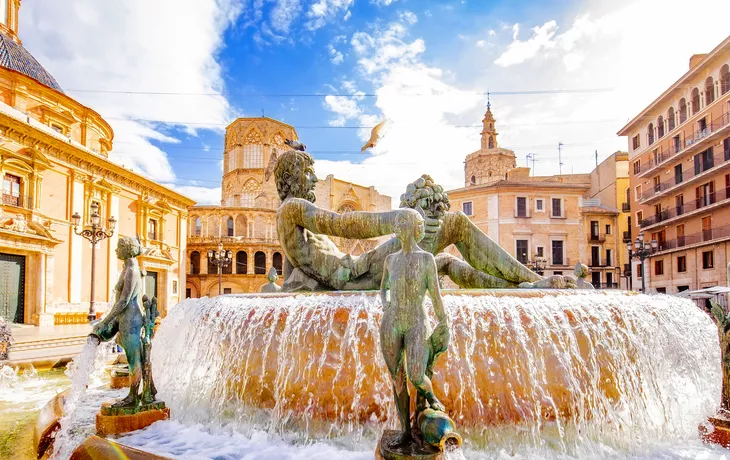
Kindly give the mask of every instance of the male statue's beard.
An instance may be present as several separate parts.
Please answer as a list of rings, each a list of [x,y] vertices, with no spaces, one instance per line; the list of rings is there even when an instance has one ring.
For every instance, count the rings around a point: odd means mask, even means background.
[[[316,196],[314,191],[314,187],[306,188],[302,187],[290,188],[290,195],[296,198],[304,199],[312,203],[316,202]]]

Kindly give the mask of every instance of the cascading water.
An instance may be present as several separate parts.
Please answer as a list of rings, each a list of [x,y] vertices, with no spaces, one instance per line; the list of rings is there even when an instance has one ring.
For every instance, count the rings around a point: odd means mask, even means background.
[[[720,394],[720,359],[716,328],[706,314],[689,301],[673,297],[600,292],[532,292],[509,291],[495,295],[473,293],[443,296],[452,322],[452,340],[449,351],[436,365],[435,389],[464,436],[467,448],[529,452],[553,452],[571,456],[612,458],[618,452],[637,452],[650,446],[697,440],[697,425],[716,410]],[[213,299],[189,299],[172,309],[155,336],[152,359],[159,394],[179,421],[262,429],[290,440],[308,441],[324,438],[359,447],[372,446],[382,427],[396,427],[390,382],[379,350],[378,327],[381,309],[375,293],[357,293],[346,295],[225,296]]]
[[[95,387],[101,384],[104,366],[117,344],[111,343],[100,344],[98,339],[90,337],[81,352],[67,366],[65,373],[71,380],[71,387],[63,401],[63,417],[59,420],[60,428],[55,435],[53,459],[61,460],[69,458],[72,452],[88,433],[80,433],[78,437],[74,431],[79,408],[90,384]]]

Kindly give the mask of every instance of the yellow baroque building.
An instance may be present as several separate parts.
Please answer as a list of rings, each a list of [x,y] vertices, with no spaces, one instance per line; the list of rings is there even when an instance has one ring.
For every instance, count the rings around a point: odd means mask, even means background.
[[[66,95],[56,81],[23,46],[17,35],[19,0],[0,2],[0,176],[3,182],[0,210],[0,315],[11,322],[47,325],[55,323],[68,312],[76,312],[83,322],[93,299],[97,311],[103,312],[114,295],[114,286],[122,267],[114,252],[119,236],[139,236],[143,246],[139,265],[148,272],[145,282],[147,294],[157,296],[162,312],[179,301],[180,290],[186,285],[184,263],[187,226],[187,209],[194,201],[107,160],[113,139],[113,129],[99,114]],[[114,216],[118,222],[114,235],[96,245],[95,298],[90,299],[92,246],[88,241],[75,234],[71,217],[76,212],[81,213],[81,224],[89,224],[92,203],[98,206],[103,224]]]
[[[187,246],[188,272],[186,290],[186,297],[215,296],[219,291],[226,293],[258,292],[261,286],[267,283],[266,275],[272,266],[282,276],[285,257],[279,243],[276,231],[276,211],[280,203],[273,175],[273,168],[277,156],[289,148],[283,141],[299,139],[296,131],[292,126],[267,117],[238,118],[227,127],[225,136],[221,201],[221,206],[194,206],[189,209],[189,234]],[[380,194],[372,186],[367,187],[340,180],[329,175],[315,185],[316,203],[319,207],[337,212],[358,211],[382,211],[391,209],[391,198]],[[348,240],[333,237],[334,242],[343,252],[358,255],[374,247],[380,240]],[[219,278],[218,267],[208,260],[208,250],[217,249],[219,243],[232,252],[232,263],[222,268]]]

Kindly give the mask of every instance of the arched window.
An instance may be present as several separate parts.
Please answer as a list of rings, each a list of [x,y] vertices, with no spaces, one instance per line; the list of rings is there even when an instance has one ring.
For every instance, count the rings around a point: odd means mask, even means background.
[[[247,274],[247,253],[244,251],[238,251],[236,254],[236,274]]]
[[[262,190],[261,185],[255,180],[252,178],[246,182],[242,188],[241,202],[240,205],[244,207],[254,207],[256,197],[260,195]]]
[[[492,177],[493,173],[492,170],[489,170],[488,173],[488,177]]]
[[[197,251],[193,251],[190,256],[190,273],[193,274],[200,274],[200,253]]]
[[[713,102],[715,98],[714,81],[711,76],[706,79],[705,86],[705,106],[706,106]]]
[[[194,235],[197,236],[201,236],[202,229],[201,226],[201,218],[199,217],[195,217],[194,224]]]
[[[694,115],[698,113],[700,109],[700,96],[699,89],[695,87],[692,91],[691,96],[692,111],[692,115]]]
[[[233,261],[230,261],[232,262],[222,268],[222,274],[232,274],[233,272]]]
[[[280,277],[283,273],[283,260],[282,256],[279,252],[275,252],[273,255],[272,266],[276,269],[277,273]]]
[[[668,131],[672,131],[675,127],[675,112],[673,107],[670,107],[667,113],[667,115]]]
[[[266,256],[264,252],[259,251],[255,253],[254,260],[254,274],[266,274]]]
[[[730,65],[726,64],[720,69],[720,74],[721,94],[725,95],[724,94],[730,91]]]
[[[234,221],[233,217],[228,217],[227,222],[227,236],[234,236]]]
[[[658,138],[662,138],[665,134],[664,129],[664,120],[662,116],[659,116],[657,120],[657,129],[658,133],[657,134]]]
[[[654,143],[654,127],[653,123],[650,123],[647,128],[648,136],[648,144],[650,145]]]
[[[680,124],[684,123],[687,119],[687,103],[684,97],[680,101],[679,106],[679,110]]]
[[[494,148],[494,139],[491,135],[489,138],[488,144],[488,148],[490,149]]]
[[[212,262],[210,258],[208,258],[208,268],[207,273],[210,274],[217,274],[218,272],[218,266],[213,263]]]
[[[476,179],[474,175],[472,175],[471,178],[470,182],[472,183],[470,184],[476,184]]]

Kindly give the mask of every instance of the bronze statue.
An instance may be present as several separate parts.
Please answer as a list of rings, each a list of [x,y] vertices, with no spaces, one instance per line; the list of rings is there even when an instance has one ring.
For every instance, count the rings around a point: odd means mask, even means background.
[[[454,439],[458,445],[462,439],[453,431],[453,423],[445,413],[445,408],[435,395],[431,380],[434,360],[447,350],[450,338],[449,319],[444,308],[438,282],[438,272],[434,255],[419,248],[417,243],[423,239],[425,231],[424,219],[417,211],[405,210],[396,217],[395,228],[396,235],[403,249],[385,258],[380,294],[383,307],[383,314],[380,327],[381,350],[393,381],[393,389],[401,425],[400,436],[385,441],[388,449],[408,449],[415,441],[411,428],[410,399],[406,381],[411,382],[417,390],[416,419],[419,425],[425,427],[418,433],[422,439],[424,431],[431,436],[424,439],[430,444],[438,445],[442,448],[447,439]],[[432,334],[424,301],[426,291],[431,298],[438,324]],[[448,429],[442,432],[428,428],[439,419],[446,423],[435,423],[436,428],[448,425]],[[390,301],[386,294],[390,289]]]
[[[722,384],[721,411],[730,416],[730,314],[726,315],[721,305],[714,301],[710,300],[710,313],[718,329],[718,333],[721,351],[722,371]]]
[[[278,273],[276,268],[272,267],[269,271],[267,275],[267,280],[270,282],[260,287],[260,293],[268,293],[277,292],[281,291],[281,287],[276,284],[276,282],[278,279]]]
[[[115,287],[115,297],[113,305],[101,321],[94,325],[92,335],[105,342],[117,336],[117,343],[124,348],[128,363],[131,380],[129,395],[112,405],[112,409],[133,409],[141,405],[149,405],[155,402],[156,390],[152,376],[150,354],[151,356],[151,341],[157,316],[157,299],[148,300],[146,296],[142,295],[144,274],[140,269],[136,258],[141,252],[141,245],[138,239],[131,237],[121,237],[118,242],[116,254],[119,259],[124,261],[124,268]],[[139,386],[143,381],[143,390],[140,397]]]
[[[282,203],[277,212],[277,229],[280,242],[287,257],[285,291],[302,290],[342,290],[375,289],[380,285],[385,257],[400,250],[400,241],[394,238],[355,258],[341,252],[326,235],[357,239],[371,238],[394,233],[395,218],[404,211],[399,210],[382,212],[347,212],[342,215],[316,207],[314,189],[317,180],[313,158],[304,151],[290,150],[279,156],[274,172],[277,188]],[[515,287],[520,283],[537,281],[543,279],[519,262],[486,235],[461,212],[451,213],[444,211],[442,216],[434,218],[422,210],[426,216],[426,241],[421,247],[435,256],[439,273],[447,275],[458,285],[465,288]],[[465,259],[460,259],[442,251],[451,244],[455,245]]]

